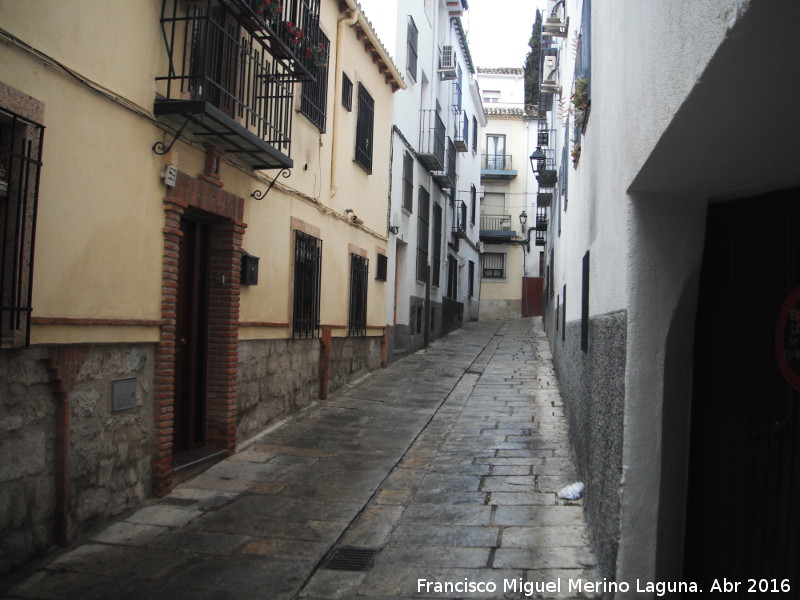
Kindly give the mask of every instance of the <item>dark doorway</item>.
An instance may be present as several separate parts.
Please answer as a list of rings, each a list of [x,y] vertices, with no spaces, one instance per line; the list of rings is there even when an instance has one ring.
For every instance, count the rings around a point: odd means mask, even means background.
[[[199,218],[186,215],[181,218],[182,237],[180,243],[178,284],[176,304],[175,393],[173,451],[178,452],[194,449],[203,445],[205,441],[206,369],[206,356],[208,309],[208,290],[210,223]]]
[[[735,202],[712,204],[709,209],[695,333],[692,415],[684,579],[698,582],[700,588],[710,592],[714,580],[743,581],[738,591],[743,597],[751,586],[747,579],[754,578],[758,598],[768,592],[781,592],[782,583],[788,578],[793,598],[800,581],[800,440],[798,425],[800,394],[781,372],[779,347],[789,328],[777,326],[788,300],[800,284],[800,189]]]

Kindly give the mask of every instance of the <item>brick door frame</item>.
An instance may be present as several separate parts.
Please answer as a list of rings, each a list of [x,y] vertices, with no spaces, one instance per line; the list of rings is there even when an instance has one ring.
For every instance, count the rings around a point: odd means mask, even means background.
[[[155,439],[153,489],[154,495],[164,495],[171,489],[173,474],[172,464],[173,452],[176,323],[179,252],[181,234],[180,219],[188,211],[199,213],[211,220],[209,303],[207,354],[206,417],[205,436],[206,446],[234,452],[236,443],[238,384],[238,334],[242,240],[246,225],[243,220],[244,199],[224,191],[216,185],[179,172],[176,184],[164,200],[165,216],[162,282],[162,320],[160,340],[156,348],[154,395],[154,417]]]

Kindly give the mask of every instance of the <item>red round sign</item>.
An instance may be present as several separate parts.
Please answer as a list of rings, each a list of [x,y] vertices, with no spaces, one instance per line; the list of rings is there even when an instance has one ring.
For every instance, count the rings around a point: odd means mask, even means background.
[[[782,374],[788,383],[796,390],[800,391],[800,287],[796,287],[787,297],[781,307],[776,324],[775,336],[776,344],[776,358]]]

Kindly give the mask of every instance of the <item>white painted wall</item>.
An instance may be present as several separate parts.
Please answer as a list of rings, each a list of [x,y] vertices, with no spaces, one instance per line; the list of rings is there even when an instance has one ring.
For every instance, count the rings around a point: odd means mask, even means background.
[[[799,129],[796,121],[781,120],[781,132],[771,131],[758,116],[765,107],[793,105],[798,85],[783,78],[798,47],[789,24],[798,22],[798,4],[783,0],[769,7],[745,0],[716,0],[700,3],[667,3],[608,0],[592,2],[592,49],[591,112],[577,169],[568,164],[569,204],[560,214],[555,200],[548,244],[555,248],[554,285],[556,295],[568,285],[567,321],[580,319],[581,257],[591,250],[590,312],[593,316],[626,309],[628,314],[621,526],[617,581],[654,580],[657,568],[658,518],[662,499],[681,503],[682,479],[662,480],[662,421],[667,333],[678,328],[688,341],[682,351],[691,357],[692,318],[675,321],[678,304],[687,296],[692,299],[702,253],[707,202],[796,185],[800,176],[789,158],[797,153],[789,145]],[[561,46],[562,114],[551,114],[560,147],[565,141],[564,123],[572,82],[571,43],[579,27],[582,1],[566,0],[571,32]],[[683,373],[683,391],[691,395],[690,378]],[[679,569],[680,556],[669,560]],[[616,598],[643,596],[633,593]],[[764,82],[785,81],[776,86]]]

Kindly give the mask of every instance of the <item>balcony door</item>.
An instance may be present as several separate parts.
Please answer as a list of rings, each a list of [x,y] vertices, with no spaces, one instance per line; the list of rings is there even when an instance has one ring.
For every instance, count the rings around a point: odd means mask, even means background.
[[[492,170],[500,170],[504,169],[505,161],[505,157],[506,139],[504,135],[487,135],[487,161],[486,168]]]

